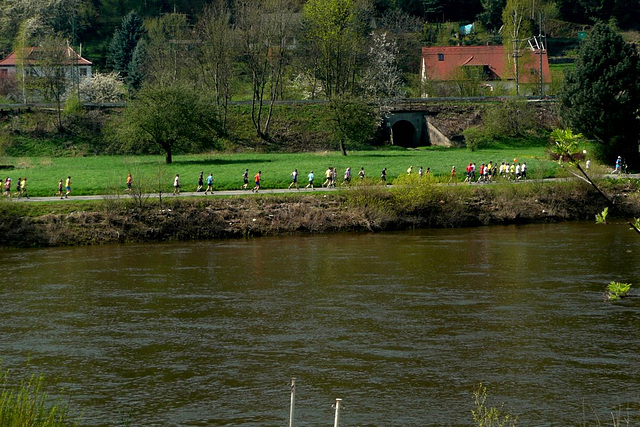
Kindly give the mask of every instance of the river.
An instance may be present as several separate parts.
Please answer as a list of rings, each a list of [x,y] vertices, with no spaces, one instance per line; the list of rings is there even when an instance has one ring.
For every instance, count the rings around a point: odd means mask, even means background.
[[[604,286],[612,280],[634,283],[640,289],[640,238],[623,224],[602,226],[581,222],[545,225],[509,226],[371,234],[347,234],[143,245],[126,245],[24,250],[0,249],[3,265],[0,287],[0,358],[15,380],[35,371],[55,383],[54,392],[65,397],[74,415],[82,413],[81,425],[208,426],[288,426],[290,377],[296,377],[296,426],[332,425],[334,398],[343,398],[340,426],[386,426],[472,425],[473,390],[480,382],[487,386],[488,404],[519,416],[520,425],[550,426],[595,424],[596,417],[609,426],[612,410],[640,425],[640,297],[613,303],[603,300]]]

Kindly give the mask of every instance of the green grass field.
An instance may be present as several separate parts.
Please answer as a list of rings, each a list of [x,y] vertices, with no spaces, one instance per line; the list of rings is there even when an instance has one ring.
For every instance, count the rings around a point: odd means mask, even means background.
[[[550,160],[544,147],[507,148],[470,151],[466,149],[429,147],[422,149],[390,149],[367,151],[352,151],[345,157],[338,152],[285,154],[226,154],[177,155],[171,165],[165,165],[163,156],[124,156],[0,158],[0,165],[14,165],[15,169],[0,169],[0,175],[4,181],[8,175],[14,180],[19,177],[27,176],[29,196],[51,196],[56,193],[58,180],[71,176],[73,195],[90,194],[115,194],[124,190],[126,177],[129,172],[133,173],[134,183],[153,191],[157,191],[159,184],[164,192],[171,192],[174,175],[180,173],[182,191],[195,191],[200,170],[206,175],[213,173],[215,190],[239,189],[242,183],[241,175],[245,168],[249,168],[250,182],[258,170],[262,171],[262,188],[286,188],[290,182],[290,173],[296,167],[300,174],[300,183],[304,185],[308,174],[312,169],[316,176],[316,186],[324,180],[324,171],[330,166],[336,166],[340,181],[346,167],[351,167],[355,178],[360,167],[364,167],[368,177],[377,182],[383,167],[388,168],[388,181],[393,182],[394,178],[405,174],[408,167],[413,165],[415,174],[420,166],[429,167],[436,177],[448,182],[452,164],[456,166],[458,182],[464,179],[464,169],[469,162],[476,162],[477,166],[487,162],[512,162],[514,158],[527,163],[529,178],[555,177],[563,174],[558,165]]]

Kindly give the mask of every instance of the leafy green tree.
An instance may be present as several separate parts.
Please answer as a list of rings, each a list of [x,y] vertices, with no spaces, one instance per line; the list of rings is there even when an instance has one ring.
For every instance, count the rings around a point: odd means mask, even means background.
[[[109,62],[114,72],[119,73],[122,78],[126,80],[129,73],[129,67],[133,57],[135,49],[145,35],[142,19],[137,14],[135,11],[130,11],[122,20],[121,26],[115,30],[113,37],[110,44],[109,58]]]
[[[165,86],[160,85],[144,86],[140,91],[136,99],[128,103],[119,122],[115,123],[116,129],[116,136],[126,143],[162,149],[165,153],[166,164],[172,163],[173,151],[191,149],[212,148],[220,131],[220,124],[217,112],[211,105],[210,99],[201,92],[188,85],[178,83],[173,85]]]
[[[330,103],[332,121],[334,122],[334,126],[332,130],[333,136],[337,141],[342,155],[347,156],[346,146],[348,142],[365,142],[371,139],[374,135],[380,124],[380,115],[375,106],[366,102],[361,99],[346,95],[341,97],[334,97]]]
[[[568,72],[563,88],[559,94],[562,115],[569,125],[586,136],[597,141],[597,155],[602,161],[611,162],[620,154],[631,168],[640,167],[640,157],[638,153],[638,137],[640,130],[640,58],[636,49],[631,45],[626,43],[618,33],[608,24],[598,23],[581,46],[574,71]]]
[[[311,55],[316,55],[318,59],[316,72],[323,84],[325,96],[330,99],[342,96],[354,90],[354,79],[364,44],[364,36],[366,28],[358,9],[359,4],[354,0],[308,0],[303,10],[304,33]]]

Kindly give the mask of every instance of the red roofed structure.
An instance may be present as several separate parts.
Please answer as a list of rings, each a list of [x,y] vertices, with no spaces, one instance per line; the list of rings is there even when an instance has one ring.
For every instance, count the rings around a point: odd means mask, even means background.
[[[38,54],[39,50],[36,46],[23,49],[24,55],[22,61],[18,56],[15,51],[10,54],[5,58],[0,61],[0,77],[6,77],[16,74],[21,60],[28,73],[35,76],[39,75],[38,68]],[[59,65],[72,69],[76,69],[80,78],[91,77],[92,73],[92,63],[78,54],[70,47],[66,47],[66,61]]]
[[[508,55],[503,45],[485,46],[456,46],[422,47],[421,76],[423,80],[443,81],[460,80],[475,78],[483,80],[500,80],[504,81],[515,80],[515,70],[512,61],[508,61]],[[540,71],[540,51],[542,55],[542,83],[550,83],[551,79],[546,49],[532,51],[530,50],[523,51],[523,56],[519,64],[518,79],[520,83],[538,83]]]

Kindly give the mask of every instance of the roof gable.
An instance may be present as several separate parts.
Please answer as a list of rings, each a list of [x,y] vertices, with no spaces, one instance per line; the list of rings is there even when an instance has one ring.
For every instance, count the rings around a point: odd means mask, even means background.
[[[91,66],[92,62],[82,57],[70,47],[66,47],[66,56],[68,59],[67,65]],[[24,58],[30,66],[35,66],[38,62],[37,54],[40,48],[36,47],[28,47],[23,49],[23,56]],[[0,67],[14,67],[18,65],[20,59],[15,51],[13,51],[5,58],[0,61]]]

